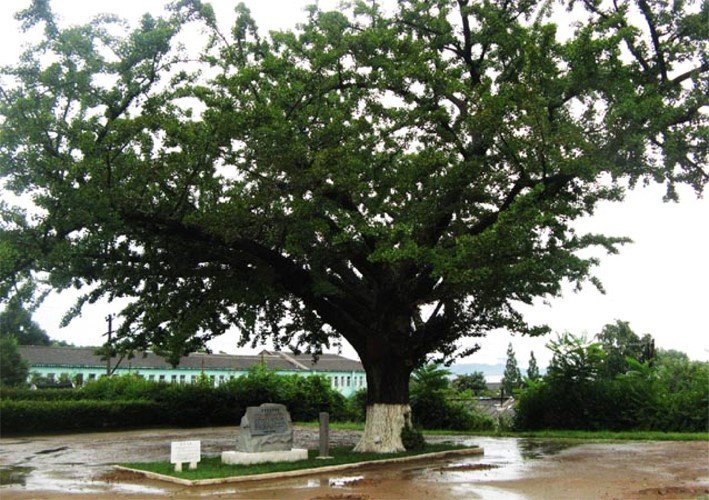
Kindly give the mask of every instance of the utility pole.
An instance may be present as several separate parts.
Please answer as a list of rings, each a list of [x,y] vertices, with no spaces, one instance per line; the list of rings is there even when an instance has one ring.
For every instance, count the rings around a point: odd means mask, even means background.
[[[107,315],[106,320],[108,323],[108,330],[106,334],[107,335],[106,363],[107,361],[106,372],[106,376],[110,378],[111,372],[111,351],[112,329],[112,322],[113,314]]]

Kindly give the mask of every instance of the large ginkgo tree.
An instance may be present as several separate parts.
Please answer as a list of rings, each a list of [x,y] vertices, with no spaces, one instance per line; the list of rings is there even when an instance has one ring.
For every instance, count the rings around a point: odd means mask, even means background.
[[[272,339],[277,345],[315,352],[344,338],[357,351],[366,371],[368,390],[367,424],[358,451],[401,450],[400,430],[410,421],[409,384],[410,372],[428,359],[470,354],[477,346],[459,340],[502,328],[533,336],[547,330],[529,325],[515,307],[561,293],[562,283],[593,283],[594,260],[581,250],[599,246],[613,253],[625,239],[574,232],[573,222],[605,200],[622,200],[626,189],[646,180],[664,183],[671,199],[678,184],[689,184],[700,194],[707,181],[707,3],[678,0],[589,0],[558,4],[521,0],[404,0],[381,7],[372,1],[354,2],[337,13],[310,8],[296,30],[263,34],[242,4],[232,29],[224,29],[208,4],[193,0],[177,1],[163,18],[145,16],[137,27],[127,28],[108,15],[80,27],[58,23],[47,0],[36,0],[18,15],[28,32],[43,35],[14,65],[3,70],[0,92],[0,174],[5,191],[14,191],[18,204],[3,203],[0,236],[1,293],[7,297],[28,287],[79,288],[85,292],[67,319],[100,297],[127,299],[116,341],[121,349],[151,348],[175,360],[231,328],[238,329],[243,343]]]

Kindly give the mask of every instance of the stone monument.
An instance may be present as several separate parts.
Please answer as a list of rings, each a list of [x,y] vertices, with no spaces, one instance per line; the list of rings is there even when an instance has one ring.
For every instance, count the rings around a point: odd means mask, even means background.
[[[197,463],[201,461],[201,441],[173,441],[171,444],[171,463],[175,464],[174,466],[176,472],[182,472],[182,463],[189,463],[189,469],[193,470],[197,468]]]
[[[268,462],[307,460],[307,449],[293,449],[293,432],[290,415],[285,406],[281,404],[266,403],[256,407],[248,407],[245,414],[242,418],[235,451],[222,452],[222,462],[229,464],[248,464]]]

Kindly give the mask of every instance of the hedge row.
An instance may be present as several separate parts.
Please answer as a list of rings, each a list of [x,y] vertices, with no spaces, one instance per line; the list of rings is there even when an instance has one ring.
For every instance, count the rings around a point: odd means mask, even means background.
[[[709,364],[694,362],[680,362],[676,366],[662,367],[644,374],[630,373],[611,380],[558,380],[548,377],[519,393],[516,415],[516,427],[521,430],[556,429],[591,430],[647,430],[683,432],[709,432]]]
[[[328,411],[333,421],[353,420],[353,410],[346,398],[331,388],[327,380],[321,377],[281,376],[264,369],[254,369],[248,376],[238,378],[215,388],[207,379],[193,385],[170,384],[147,381],[135,376],[112,377],[90,382],[82,388],[65,390],[40,390],[4,389],[0,392],[1,414],[0,431],[15,433],[43,431],[48,432],[73,429],[144,427],[159,425],[188,427],[222,425],[238,425],[247,407],[269,402],[285,404],[294,421],[316,421],[320,411]],[[126,418],[113,418],[112,408],[127,412]],[[139,405],[149,405],[133,414],[131,409],[143,407]],[[75,419],[70,415],[75,410],[79,416]],[[94,419],[90,415],[92,411],[97,412]]]
[[[148,401],[101,401],[79,400],[57,401],[6,401],[0,401],[0,434],[60,431],[112,429],[161,425],[169,415],[164,405]]]
[[[7,401],[63,401],[89,399],[83,394],[81,390],[73,389],[42,389],[32,390],[22,387],[14,387],[0,386],[0,400]]]

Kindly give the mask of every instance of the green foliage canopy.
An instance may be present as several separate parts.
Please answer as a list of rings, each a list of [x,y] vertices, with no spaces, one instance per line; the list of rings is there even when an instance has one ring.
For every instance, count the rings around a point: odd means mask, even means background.
[[[625,358],[625,372],[609,377],[606,363],[611,355],[604,350],[604,344],[566,333],[550,344],[554,357],[547,374],[538,381],[529,383],[520,393],[515,420],[519,429],[653,430],[706,432],[709,427],[709,383],[709,363],[690,360],[676,352],[664,359],[639,361],[631,357]],[[606,327],[628,326],[623,321]],[[614,328],[604,328],[607,333]]]
[[[627,371],[629,367],[627,358],[632,358],[642,363],[652,361],[655,356],[654,340],[647,334],[641,338],[634,332],[627,321],[616,320],[613,324],[605,325],[596,337],[602,346],[606,356],[604,363],[604,376],[612,378]]]
[[[414,370],[411,379],[411,406],[413,417],[413,423],[426,429],[489,430],[493,427],[493,421],[485,415],[480,414],[476,408],[470,405],[466,406],[457,397],[449,379],[451,372],[438,364],[428,363]]]
[[[15,338],[19,345],[51,345],[52,341],[47,334],[32,318],[31,312],[24,308],[20,302],[15,300],[11,300],[0,314],[0,336],[5,337],[11,336]]]
[[[540,373],[536,359],[533,350],[530,354],[529,365],[527,371],[527,379],[534,381],[540,379]]]
[[[607,355],[600,343],[591,341],[584,336],[574,336],[566,331],[546,346],[554,353],[547,372],[548,378],[558,381],[562,384],[574,384],[592,382],[603,377],[604,363]]]
[[[476,371],[469,374],[458,375],[454,380],[452,384],[455,389],[460,392],[468,390],[472,392],[473,395],[481,395],[488,390],[487,384],[483,372]]]
[[[15,386],[26,384],[29,370],[29,364],[23,359],[19,353],[17,340],[10,336],[0,336],[0,385]]]
[[[516,356],[514,352],[512,344],[510,343],[507,349],[507,355],[504,373],[501,382],[501,386],[505,395],[507,396],[511,396],[515,390],[522,386],[522,375],[517,363]]]
[[[0,93],[0,174],[4,188],[32,201],[33,209],[0,206],[0,294],[6,296],[37,279],[56,289],[89,289],[66,320],[100,297],[131,299],[116,338],[128,348],[152,346],[176,359],[236,325],[244,343],[270,337],[277,344],[316,351],[344,336],[357,351],[366,368],[372,401],[407,402],[409,373],[433,352],[444,358],[472,353],[477,347],[458,350],[456,340],[501,328],[534,335],[548,330],[527,324],[515,305],[560,293],[563,280],[580,285],[590,279],[595,260],[578,252],[597,245],[613,253],[625,239],[575,233],[571,222],[591,212],[600,200],[622,200],[625,186],[652,180],[664,183],[671,199],[679,182],[701,192],[706,182],[706,119],[699,109],[707,103],[707,3],[678,1],[568,2],[585,17],[568,38],[558,35],[547,3],[499,0],[472,4],[466,0],[402,1],[390,15],[374,3],[357,1],[342,12],[324,12],[313,6],[299,29],[262,36],[243,4],[231,33],[222,32],[210,7],[197,0],[178,1],[167,18],[144,17],[138,26],[126,31],[109,15],[83,26],[61,27],[45,0],[37,0],[19,15],[26,29],[44,29],[44,39],[3,72]],[[202,51],[189,52],[177,43],[186,26],[197,24],[208,32]]]

